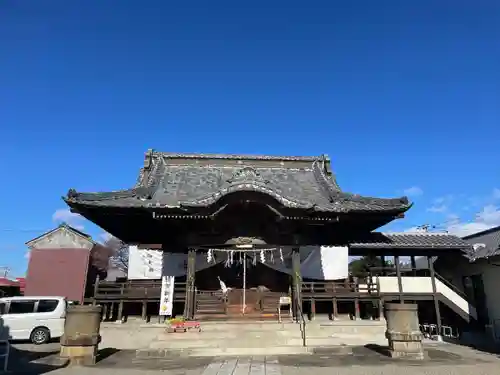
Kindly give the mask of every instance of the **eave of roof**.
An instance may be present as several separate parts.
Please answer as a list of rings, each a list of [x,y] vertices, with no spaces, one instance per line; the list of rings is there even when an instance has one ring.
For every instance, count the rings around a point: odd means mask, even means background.
[[[452,249],[467,250],[471,248],[471,245],[460,238],[453,235],[441,233],[391,233],[373,232],[358,241],[349,244],[350,248],[383,249]]]
[[[472,251],[467,255],[470,261],[475,261],[481,259],[487,259],[496,256],[500,255],[500,226],[499,226],[463,237],[465,241],[472,245]]]
[[[136,207],[152,209],[165,209],[207,207],[215,203],[224,196],[237,191],[251,191],[270,195],[286,208],[306,210],[320,214],[329,213],[339,214],[355,212],[364,213],[382,213],[395,216],[408,210],[411,206],[406,197],[392,199],[367,197],[346,193],[341,191],[329,166],[330,160],[325,154],[317,157],[206,154],[179,154],[148,151],[144,168],[142,168],[135,188],[111,192],[95,193],[79,193],[74,190],[70,190],[64,200],[67,204],[76,209],[80,206],[119,207]],[[231,160],[232,164],[228,168],[220,165],[216,168],[209,165],[197,166],[197,161]],[[172,160],[189,160],[188,165],[182,164],[171,165]],[[240,161],[246,163],[259,162],[258,166],[246,165],[237,165]],[[272,161],[273,168],[263,167],[262,162]]]

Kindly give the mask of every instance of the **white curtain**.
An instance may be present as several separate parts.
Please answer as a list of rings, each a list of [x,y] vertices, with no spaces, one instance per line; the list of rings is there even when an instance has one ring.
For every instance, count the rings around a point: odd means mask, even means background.
[[[159,250],[153,250],[139,249],[135,246],[129,246],[129,262],[128,279],[159,279],[163,276],[171,276],[178,277],[186,275],[187,254],[166,252]],[[301,248],[301,277],[319,280],[334,280],[348,278],[348,247],[307,246]],[[273,255],[271,261],[271,251],[264,251],[265,259],[264,265],[288,274],[292,274],[291,248],[286,247],[282,249],[283,261],[281,261],[279,249],[272,251]],[[213,251],[214,259],[208,264],[206,253],[196,255],[196,272],[227,260],[227,254],[223,252]],[[260,263],[260,251],[250,252],[252,258],[254,254]],[[234,263],[240,258],[235,250]]]

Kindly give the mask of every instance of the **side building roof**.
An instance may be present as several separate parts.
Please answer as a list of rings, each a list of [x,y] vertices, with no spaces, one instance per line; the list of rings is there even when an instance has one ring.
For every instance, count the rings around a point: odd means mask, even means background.
[[[464,241],[472,245],[472,250],[468,256],[471,261],[478,259],[482,259],[500,255],[500,226],[498,226],[493,228],[470,235],[463,237]]]
[[[331,169],[329,158],[324,155],[313,157],[216,154],[196,154],[166,153],[149,150],[146,154],[144,166],[140,171],[136,185],[132,188],[120,191],[93,193],[83,193],[70,190],[64,199],[69,206],[76,210],[80,207],[158,208],[192,210],[209,207],[223,197],[231,193],[241,191],[251,191],[269,195],[287,208],[300,209],[321,213],[349,213],[353,212],[382,213],[397,215],[403,213],[412,206],[406,197],[392,199],[368,197],[347,193],[341,190]]]
[[[458,251],[466,254],[470,252],[472,247],[471,244],[456,236],[445,233],[394,233],[372,232],[364,236],[361,236],[358,240],[349,244],[350,251],[350,255],[361,255],[371,251],[374,253],[383,253],[390,256],[389,252],[396,251],[404,255],[404,251],[408,251],[408,255],[424,255],[435,256],[437,251]]]

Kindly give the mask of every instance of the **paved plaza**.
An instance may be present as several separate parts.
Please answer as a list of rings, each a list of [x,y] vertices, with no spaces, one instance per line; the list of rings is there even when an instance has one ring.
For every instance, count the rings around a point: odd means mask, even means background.
[[[393,360],[380,353],[376,347],[368,347],[360,346],[317,349],[315,353],[308,355],[298,355],[263,357],[181,357],[177,355],[167,355],[160,358],[137,358],[135,350],[127,349],[123,350],[103,349],[100,354],[100,360],[95,367],[62,367],[57,355],[58,343],[38,347],[28,344],[15,344],[10,367],[10,373],[42,374],[47,373],[57,375],[126,374],[209,375],[295,375],[304,374],[327,375],[342,374],[349,375],[380,374],[401,374],[403,370],[405,375],[419,374],[438,375],[469,375],[498,374],[500,370],[500,360],[498,356],[450,344],[436,344],[426,345],[427,359],[422,361],[400,360]]]

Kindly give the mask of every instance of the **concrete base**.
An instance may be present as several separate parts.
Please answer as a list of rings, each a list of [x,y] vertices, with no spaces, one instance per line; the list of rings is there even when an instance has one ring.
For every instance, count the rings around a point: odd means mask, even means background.
[[[388,353],[391,358],[401,358],[410,359],[423,360],[425,356],[424,355],[423,347],[421,341],[389,341],[389,349]]]
[[[97,345],[93,346],[61,346],[60,353],[60,357],[65,358],[69,360],[69,365],[91,366],[95,365],[97,356],[98,349]]]

